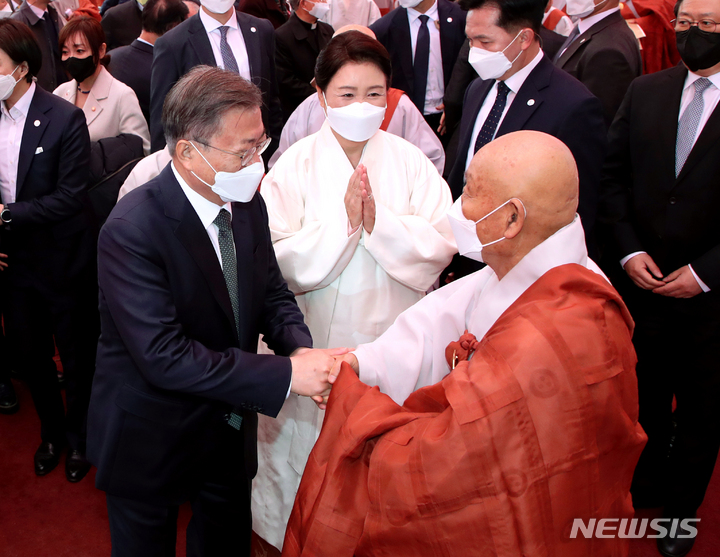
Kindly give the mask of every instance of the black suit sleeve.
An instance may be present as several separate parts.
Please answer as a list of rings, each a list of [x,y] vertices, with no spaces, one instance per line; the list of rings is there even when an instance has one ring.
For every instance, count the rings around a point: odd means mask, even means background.
[[[62,133],[59,151],[54,155],[57,164],[56,185],[52,192],[27,201],[19,201],[8,205],[12,218],[12,226],[15,231],[28,225],[35,226],[56,223],[80,213],[83,207],[88,186],[90,162],[90,139],[84,113],[78,109],[71,112]],[[53,171],[49,168],[44,168],[37,171],[47,174]],[[60,125],[51,121],[48,126]]]
[[[460,121],[462,113],[463,101],[466,92],[469,85],[478,75],[470,64],[468,59],[470,48],[468,41],[464,41],[464,43],[460,50],[449,81],[445,91],[444,100],[445,122],[447,129],[447,133],[451,136],[454,132]]]
[[[291,363],[288,358],[274,355],[258,355],[232,347],[220,352],[212,350],[185,335],[172,296],[165,262],[150,238],[132,223],[117,217],[108,221],[101,231],[98,248],[98,276],[100,289],[113,321],[124,344],[144,379],[156,387],[170,391],[192,394],[238,406],[259,404],[267,415],[276,416],[283,404],[291,378]]]
[[[294,104],[298,104],[315,92],[315,88],[308,82],[305,82],[298,78],[296,71],[296,64],[295,59],[292,53],[292,45],[286,44],[281,37],[275,34],[275,62],[278,85],[281,89],[283,93],[283,98],[289,99],[293,99]]]
[[[644,250],[632,222],[631,195],[632,184],[634,179],[631,155],[630,127],[632,108],[633,85],[628,91],[608,134],[608,153],[602,172],[599,220],[603,227],[607,227],[620,259],[634,252]]]
[[[172,87],[182,75],[178,63],[177,57],[172,45],[161,37],[154,45],[151,79],[150,118],[151,151],[155,152],[163,149],[166,143],[161,119],[164,100]]]
[[[269,83],[267,88],[265,101],[267,104],[269,116],[267,135],[273,139],[273,144],[269,150],[271,155],[277,148],[282,130],[283,124],[283,118],[282,109],[279,97],[279,92],[275,66],[276,55],[275,50],[274,29],[269,21],[265,20],[261,20],[267,55],[268,68],[267,68]]]

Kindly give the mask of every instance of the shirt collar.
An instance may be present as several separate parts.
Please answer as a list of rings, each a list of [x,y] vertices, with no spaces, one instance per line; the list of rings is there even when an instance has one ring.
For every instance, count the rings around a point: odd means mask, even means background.
[[[429,9],[423,14],[413,8],[408,8],[407,10],[410,20],[411,25],[416,20],[422,15],[427,15],[431,20],[435,21],[439,21],[439,16],[437,4],[437,0],[430,9]]]
[[[578,29],[580,34],[584,33],[594,25],[605,18],[616,12],[620,11],[620,7],[616,7],[605,12],[602,12],[580,20],[578,24]]]
[[[28,6],[38,18],[42,19],[45,13],[47,13],[47,8],[46,10],[42,10],[34,5],[27,2]]]
[[[136,40],[149,46],[154,47],[153,43],[151,43],[139,37]]]
[[[204,228],[208,229],[218,215],[222,208],[226,208],[232,217],[232,210],[231,203],[227,203],[221,207],[205,198],[191,188],[182,177],[177,170],[173,162],[171,162],[171,168],[175,177],[190,203],[196,212],[202,223]]]
[[[507,79],[506,78],[505,83],[512,92],[517,93],[522,86],[524,82],[532,71],[540,62],[544,55],[544,54],[541,48],[536,56],[531,61],[531,62]]]
[[[683,90],[684,90],[693,85],[696,81],[702,77],[695,73],[690,71],[688,71]],[[715,73],[714,75],[707,77],[711,82],[715,88],[720,89],[720,73]]]
[[[2,113],[14,120],[17,120],[20,115],[26,118],[36,89],[36,85],[34,80],[26,92],[15,104],[9,112],[3,100],[2,105]],[[14,114],[10,114],[11,111]]]
[[[237,17],[233,7],[233,13],[229,19],[225,24],[222,24],[207,14],[201,7],[199,11],[200,19],[208,34],[224,25],[232,28],[237,30],[238,26]]]

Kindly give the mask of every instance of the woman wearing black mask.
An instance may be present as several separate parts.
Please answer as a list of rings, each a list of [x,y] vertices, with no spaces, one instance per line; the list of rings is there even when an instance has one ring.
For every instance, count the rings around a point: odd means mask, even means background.
[[[143,116],[135,92],[124,84],[111,76],[104,66],[106,52],[105,35],[101,25],[93,18],[83,16],[72,18],[59,33],[59,45],[62,55],[62,65],[72,80],[59,86],[54,93],[81,108],[85,114],[91,141],[95,141],[125,133],[134,134],[142,138],[144,151],[148,154],[150,146],[148,125]]]

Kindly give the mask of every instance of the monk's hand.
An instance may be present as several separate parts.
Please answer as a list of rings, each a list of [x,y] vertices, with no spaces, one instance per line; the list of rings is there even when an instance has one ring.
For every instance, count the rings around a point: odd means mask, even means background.
[[[376,207],[374,195],[367,175],[367,168],[363,165],[358,165],[358,168],[362,167],[361,181],[362,203],[363,210],[362,213],[363,225],[365,230],[369,235],[373,231],[375,222],[376,212]]]
[[[702,289],[693,274],[688,264],[675,271],[663,279],[664,286],[653,289],[653,293],[659,294],[665,296],[677,298],[690,298],[702,293]]]
[[[343,362],[348,363],[353,370],[359,377],[359,363],[356,357],[352,352],[349,352],[337,359],[329,374],[328,381],[330,384],[334,384],[340,372],[341,366]]]
[[[8,255],[3,253],[0,253],[0,271],[4,271],[8,266],[8,263],[5,261],[8,257]]]
[[[291,392],[296,394],[310,397],[320,395],[329,389],[331,385],[327,380],[336,358],[348,354],[349,348],[323,349],[304,349],[296,350],[290,357],[292,369],[292,375]]]
[[[364,167],[363,165],[358,165],[351,177],[346,191],[344,199],[347,215],[352,229],[356,228],[362,223],[363,217],[363,199],[361,194],[362,190],[361,183],[361,178]]]
[[[666,284],[662,279],[662,273],[648,253],[640,253],[626,262],[624,269],[628,275],[637,286],[646,290],[653,290],[661,287]]]

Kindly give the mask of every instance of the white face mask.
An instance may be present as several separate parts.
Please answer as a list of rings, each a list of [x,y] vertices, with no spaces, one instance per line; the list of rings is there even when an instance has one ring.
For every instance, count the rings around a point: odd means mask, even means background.
[[[509,203],[514,199],[520,201],[527,217],[527,211],[522,200],[516,198],[512,198],[499,206],[491,212],[474,222],[466,218],[462,211],[462,198],[458,198],[449,211],[447,215],[455,238],[459,253],[464,256],[479,262],[484,263],[482,252],[483,248],[497,243],[507,238],[504,237],[500,238],[486,244],[482,243],[477,235],[476,225],[490,216]]]
[[[380,128],[385,116],[386,107],[379,107],[366,102],[356,102],[346,106],[338,108],[333,108],[328,105],[324,92],[323,95],[326,107],[326,116],[333,130],[346,139],[357,142],[361,142],[369,140]]]
[[[494,52],[489,51],[476,47],[471,47],[468,60],[482,80],[495,79],[499,78],[512,68],[512,64],[518,59],[522,51],[516,56],[514,60],[510,61],[504,53],[517,39],[523,31],[522,29],[516,36],[502,51]]]
[[[420,4],[423,0],[398,0],[398,3],[400,7],[405,8],[413,8]]]
[[[215,173],[215,184],[211,185],[201,179],[198,175],[191,171],[194,176],[220,197],[223,202],[238,202],[247,203],[253,198],[260,184],[265,172],[264,164],[260,161],[243,168],[234,173],[224,172],[218,172],[214,168],[194,144],[190,143]]]
[[[16,85],[21,79],[15,80],[13,76],[15,72],[19,67],[19,65],[9,74],[0,76],[0,101],[4,101],[8,99],[12,94]]]
[[[322,19],[330,10],[330,5],[326,3],[317,2],[313,4],[312,9],[308,10],[308,13],[318,19]]]
[[[601,2],[595,5],[593,0],[567,0],[566,7],[566,12],[570,17],[584,18],[592,14],[596,8],[603,5],[608,0],[601,0]]]
[[[217,14],[223,14],[228,12],[232,8],[234,4],[234,0],[201,0],[201,5],[211,12]]]

